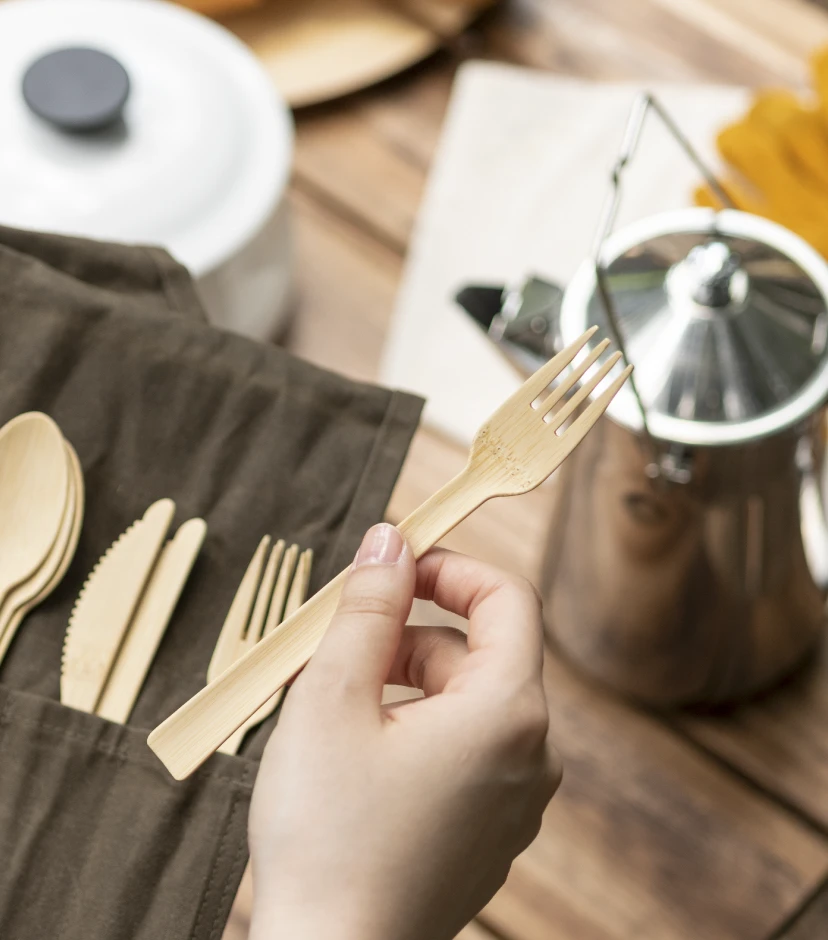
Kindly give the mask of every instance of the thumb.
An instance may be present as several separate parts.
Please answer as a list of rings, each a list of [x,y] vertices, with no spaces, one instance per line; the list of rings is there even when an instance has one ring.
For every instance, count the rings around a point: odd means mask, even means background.
[[[354,696],[379,707],[385,682],[395,658],[404,626],[412,605],[416,577],[415,560],[400,532],[390,524],[379,524],[368,530],[344,583],[337,610],[316,652],[303,673],[303,684],[308,692],[314,685],[329,702],[332,694]]]

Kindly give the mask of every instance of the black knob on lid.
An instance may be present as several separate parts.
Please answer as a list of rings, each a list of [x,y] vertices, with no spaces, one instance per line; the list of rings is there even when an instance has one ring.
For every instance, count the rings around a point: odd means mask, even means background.
[[[66,131],[91,131],[101,129],[119,120],[129,94],[130,84],[128,74],[122,65],[110,55],[95,49],[78,47],[55,50],[41,57],[31,64],[24,75],[22,85],[23,96],[30,110],[41,118]]]

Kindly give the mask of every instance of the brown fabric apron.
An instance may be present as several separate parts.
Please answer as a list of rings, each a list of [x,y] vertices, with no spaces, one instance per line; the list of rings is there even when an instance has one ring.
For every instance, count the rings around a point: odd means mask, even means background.
[[[312,591],[349,563],[366,528],[382,516],[419,416],[421,401],[410,396],[345,380],[263,345],[208,327],[188,273],[161,250],[109,245],[0,228],[0,423],[28,409],[52,415],[79,454],[86,486],[86,515],[76,556],[61,586],[26,618],[0,669],[0,939],[16,940],[206,940],[220,937],[247,858],[245,819],[258,759],[278,715],[247,736],[242,757],[216,755],[188,781],[175,783],[145,745],[148,731],[201,687],[221,624],[256,545],[265,532],[315,550]],[[161,496],[177,501],[176,524],[197,515],[208,522],[207,538],[127,728],[58,704],[62,639],[76,594],[98,558],[122,531]]]

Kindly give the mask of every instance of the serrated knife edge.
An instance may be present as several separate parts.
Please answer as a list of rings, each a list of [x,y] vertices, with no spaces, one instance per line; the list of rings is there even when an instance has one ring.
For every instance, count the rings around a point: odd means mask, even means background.
[[[175,503],[169,499],[162,499],[151,505],[142,518],[134,523],[110,546],[94,567],[80,593],[70,616],[64,643],[61,673],[61,703],[80,710],[94,712],[124,637],[162,548],[175,511]]]

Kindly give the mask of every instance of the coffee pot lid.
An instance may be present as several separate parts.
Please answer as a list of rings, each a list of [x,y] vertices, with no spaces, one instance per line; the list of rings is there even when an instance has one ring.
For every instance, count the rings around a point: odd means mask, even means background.
[[[691,445],[717,445],[758,439],[798,423],[828,398],[828,267],[822,258],[800,238],[777,224],[740,211],[694,208],[652,216],[613,235],[605,244],[603,268],[628,359],[635,367],[636,386],[646,413],[649,432],[656,438]],[[561,312],[561,330],[565,344],[593,325],[600,327],[592,343],[613,335],[597,285],[595,266],[590,260],[582,265],[566,292]],[[607,410],[614,421],[636,430],[642,429],[641,409],[628,382]]]

